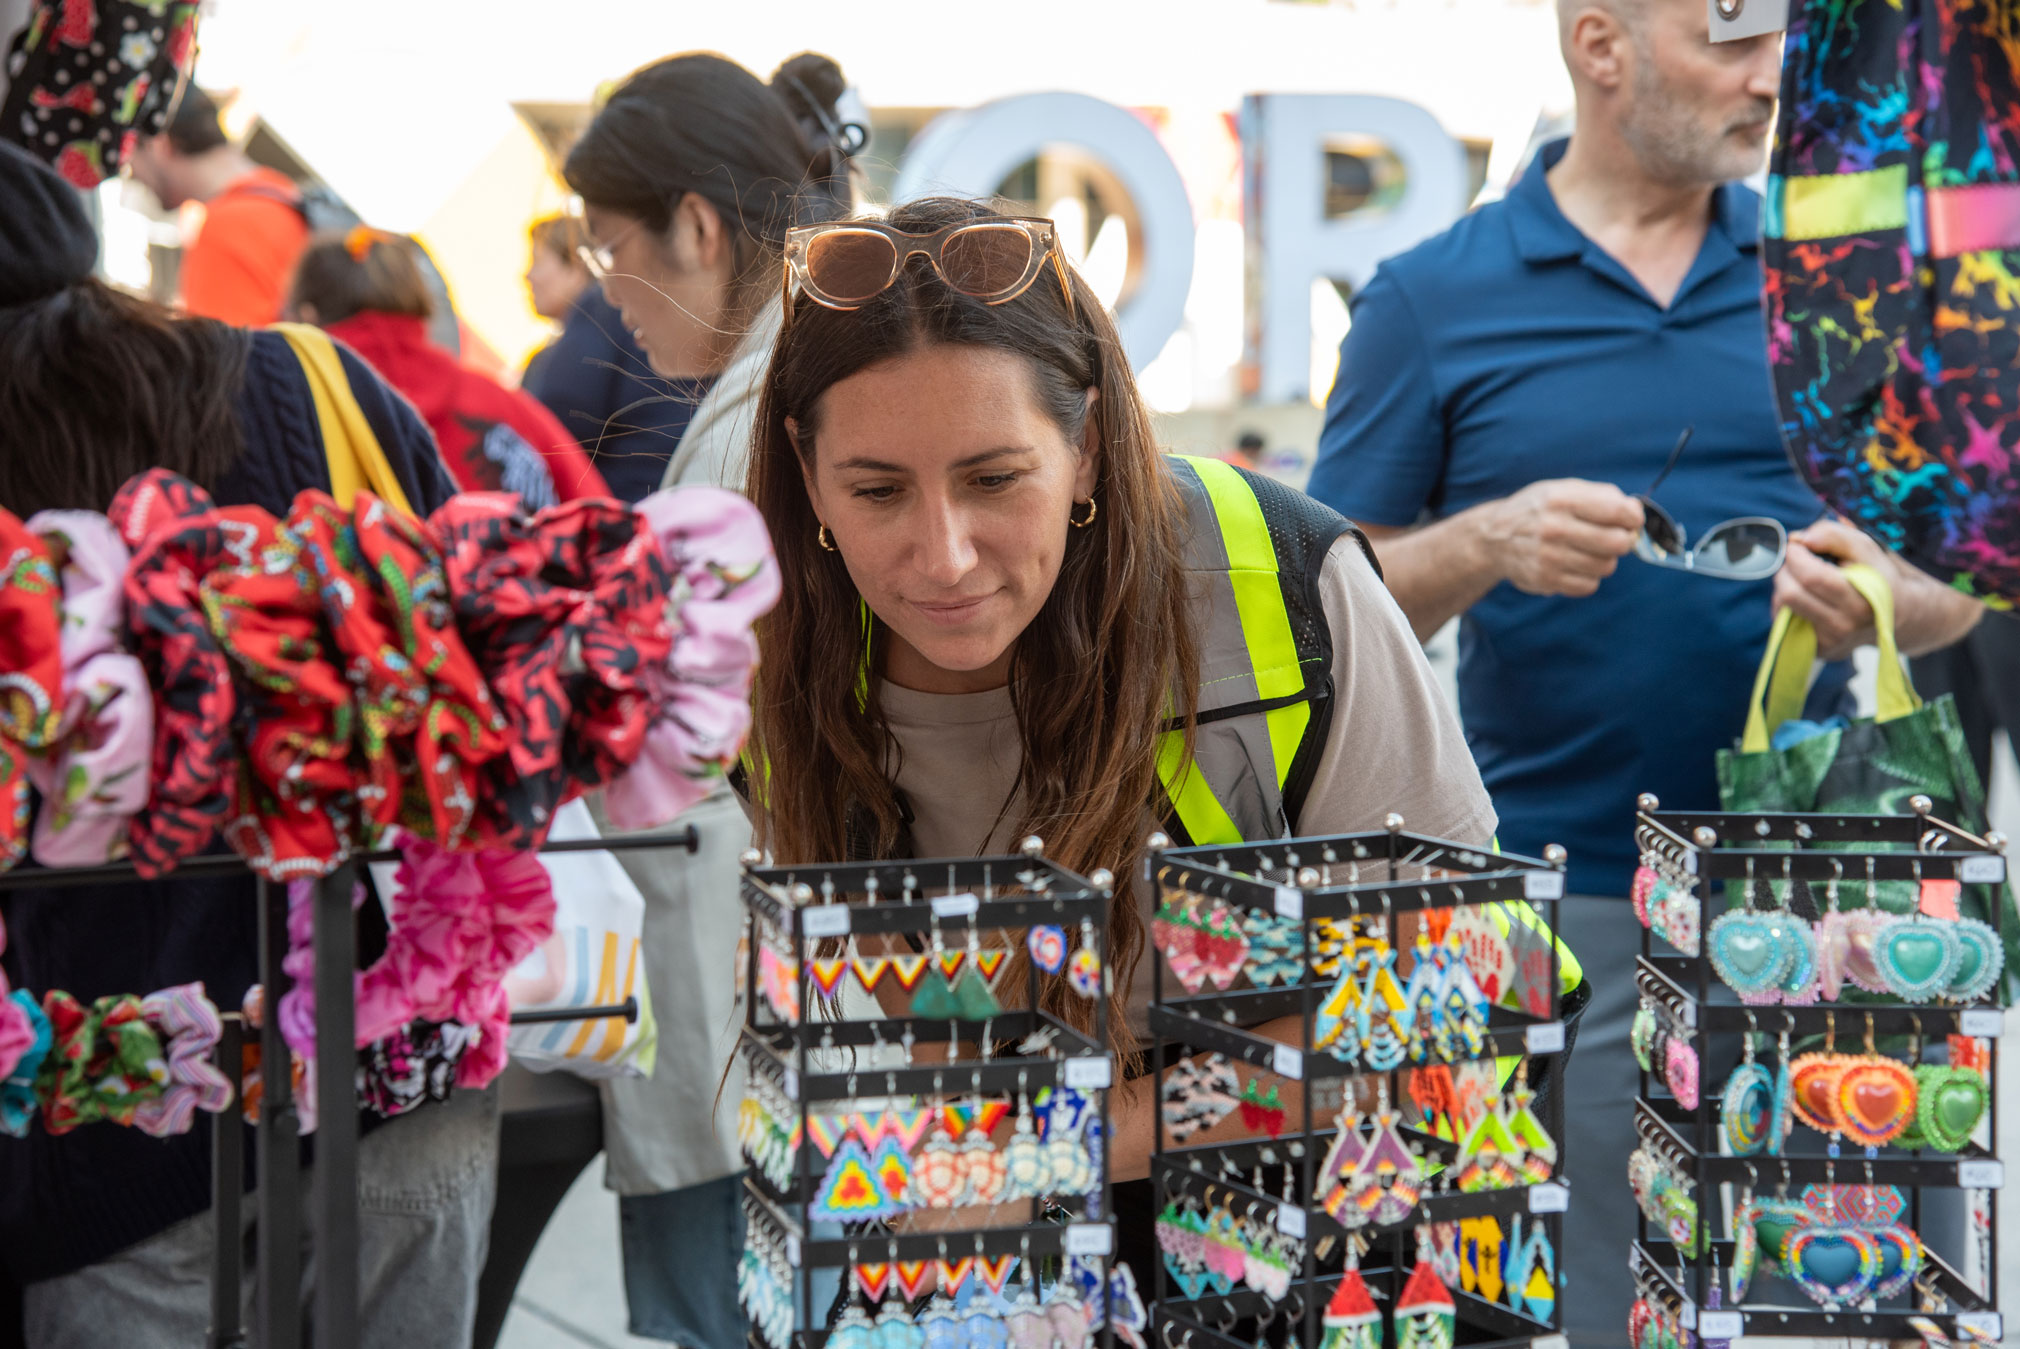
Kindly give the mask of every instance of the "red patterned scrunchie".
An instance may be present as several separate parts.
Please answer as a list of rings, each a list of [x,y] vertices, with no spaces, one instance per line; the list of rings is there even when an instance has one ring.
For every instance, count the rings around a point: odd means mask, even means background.
[[[27,754],[48,746],[59,732],[62,710],[62,662],[60,650],[60,589],[56,571],[44,542],[13,515],[0,508],[0,872],[17,863],[26,848],[29,798]]]

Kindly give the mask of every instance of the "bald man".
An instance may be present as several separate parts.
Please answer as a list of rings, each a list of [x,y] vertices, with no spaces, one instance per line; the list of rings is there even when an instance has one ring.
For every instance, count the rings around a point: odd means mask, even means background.
[[[1897,588],[1897,638],[1911,652],[1947,645],[1975,623],[1980,607],[1895,561],[1855,530],[1826,518],[1783,452],[1768,371],[1758,262],[1759,196],[1736,181],[1762,168],[1779,85],[1779,35],[1713,45],[1705,0],[1560,0],[1562,50],[1578,96],[1573,136],[1543,147],[1503,200],[1481,208],[1438,237],[1384,264],[1356,299],[1309,491],[1359,523],[1376,542],[1391,590],[1421,636],[1461,617],[1460,696],[1468,738],[1499,813],[1503,845],[1534,856],[1553,841],[1571,850],[1570,890],[1561,919],[1593,986],[1566,1077],[1566,1165],[1574,1186],[1563,1310],[1574,1346],[1623,1345],[1635,1211],[1624,1181],[1637,1079],[1628,1044],[1640,930],[1625,900],[1633,867],[1632,812],[1637,792],[1655,792],[1668,808],[1717,808],[1714,754],[1737,739],[1775,608],[1787,606],[1815,623],[1829,665],[1818,679],[1810,715],[1845,711],[1849,652],[1872,637],[1873,614],[1834,565],[1852,559],[1880,566]],[[1773,516],[1792,533],[1786,562],[1774,581],[1735,582],[1659,567],[1632,556],[1648,493],[1695,539],[1733,516]]]

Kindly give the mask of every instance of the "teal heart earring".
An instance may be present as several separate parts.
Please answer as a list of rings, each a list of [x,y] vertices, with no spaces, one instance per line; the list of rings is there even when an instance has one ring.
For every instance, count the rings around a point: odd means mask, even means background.
[[[1788,916],[1778,913],[1761,913],[1754,908],[1753,861],[1749,858],[1742,907],[1732,908],[1718,917],[1705,935],[1705,947],[1716,974],[1745,1001],[1751,1004],[1774,1004],[1783,1000],[1782,986],[1799,954],[1792,944]]]
[[[1878,928],[1875,940],[1875,959],[1881,979],[1889,991],[1906,1002],[1923,1003],[1945,990],[1956,980],[1964,959],[1962,944],[1952,931],[1954,924],[1917,913],[1885,920]],[[1917,881],[1921,881],[1919,860],[1915,865]]]

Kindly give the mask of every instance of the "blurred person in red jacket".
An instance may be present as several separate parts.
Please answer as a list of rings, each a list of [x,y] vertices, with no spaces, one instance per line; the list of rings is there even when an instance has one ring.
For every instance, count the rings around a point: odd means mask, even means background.
[[[182,304],[189,313],[247,327],[265,326],[280,318],[292,272],[310,237],[300,188],[284,174],[258,165],[224,133],[215,102],[194,85],[187,87],[162,134],[137,141],[131,161],[131,176],[149,189],[165,209],[173,211],[194,200],[205,205],[202,229],[183,250],[179,275]]]
[[[465,367],[427,338],[433,303],[409,244],[401,237],[360,226],[342,235],[317,237],[300,259],[288,305],[289,316],[322,327],[356,352],[413,403],[435,435],[444,462],[462,490],[501,490],[518,493],[529,510],[582,497],[609,496],[608,487],[575,439],[537,399]]]

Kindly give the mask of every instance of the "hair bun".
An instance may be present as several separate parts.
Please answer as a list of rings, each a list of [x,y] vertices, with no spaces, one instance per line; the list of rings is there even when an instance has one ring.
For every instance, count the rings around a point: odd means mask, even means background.
[[[805,52],[789,58],[770,76],[769,87],[786,103],[814,149],[831,148],[845,159],[859,153],[867,146],[870,133],[867,111],[855,98],[838,63],[821,53]]]

